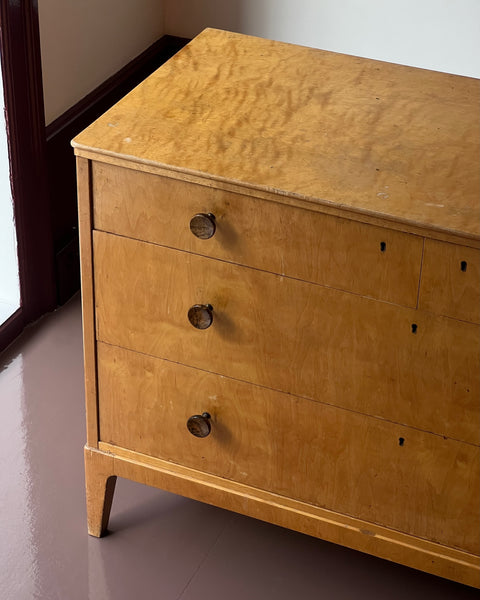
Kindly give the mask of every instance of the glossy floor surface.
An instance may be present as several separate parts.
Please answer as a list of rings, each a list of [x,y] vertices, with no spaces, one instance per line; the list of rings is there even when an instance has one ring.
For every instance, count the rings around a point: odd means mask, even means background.
[[[164,492],[123,480],[117,482],[108,536],[100,540],[87,536],[84,497],[83,448],[85,436],[80,302],[78,296],[62,308],[28,329],[16,343],[0,355],[0,600],[7,600],[204,600],[290,600],[317,599],[336,600],[369,598],[395,600],[410,599],[461,600],[479,597],[472,589],[337,546]]]

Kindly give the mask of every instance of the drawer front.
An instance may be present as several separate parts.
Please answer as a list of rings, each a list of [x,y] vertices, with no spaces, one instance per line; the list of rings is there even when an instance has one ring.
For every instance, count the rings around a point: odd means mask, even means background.
[[[102,441],[310,503],[471,552],[478,552],[479,506],[479,448],[341,409],[281,393],[100,343],[98,347],[98,363],[100,435]],[[201,440],[188,433],[186,422],[189,417],[204,412],[211,414],[211,434]]]
[[[93,163],[94,223],[97,229],[209,256],[407,306],[416,307],[417,300],[423,241],[416,236],[237,194],[99,163]],[[215,215],[216,231],[211,239],[198,239],[191,233],[189,225],[191,218],[198,213],[211,213]]]
[[[480,250],[432,240],[426,240],[419,301],[420,308],[439,314],[480,324]]]
[[[474,325],[440,317],[232,264],[100,232],[94,232],[94,247],[97,337],[102,341],[275,389],[401,423],[464,441],[479,443],[477,396],[480,391],[478,366],[479,328]],[[194,329],[186,316],[194,304],[212,304],[213,324],[206,330]]]

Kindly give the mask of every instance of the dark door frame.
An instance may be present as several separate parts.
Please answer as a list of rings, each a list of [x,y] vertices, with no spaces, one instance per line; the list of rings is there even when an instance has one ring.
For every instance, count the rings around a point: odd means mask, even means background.
[[[21,307],[10,319],[0,326],[0,352],[20,333],[25,326],[56,306],[56,299],[50,205],[47,176],[46,143],[37,0],[0,0],[0,48],[4,89],[10,164],[10,175],[17,237],[19,264]]]

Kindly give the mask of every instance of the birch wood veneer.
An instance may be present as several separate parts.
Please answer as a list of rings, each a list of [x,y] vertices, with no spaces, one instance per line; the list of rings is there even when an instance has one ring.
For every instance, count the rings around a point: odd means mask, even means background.
[[[125,477],[316,536],[466,584],[480,587],[479,534],[480,260],[479,81],[207,29],[74,140],[78,172],[87,419],[86,474],[89,533],[98,537],[106,530],[116,476]]]

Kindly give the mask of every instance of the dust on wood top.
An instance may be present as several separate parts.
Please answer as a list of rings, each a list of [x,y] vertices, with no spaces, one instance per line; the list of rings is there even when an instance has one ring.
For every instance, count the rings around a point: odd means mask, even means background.
[[[97,152],[100,160],[123,158],[149,165],[172,168],[179,180],[186,173],[218,180],[333,205],[472,238],[480,238],[480,80],[473,79],[286,44],[208,28],[73,141],[77,154]]]

